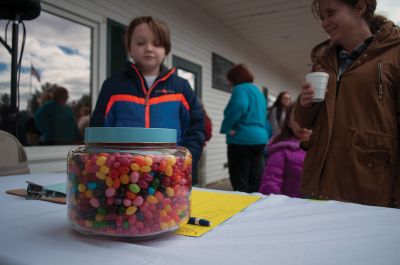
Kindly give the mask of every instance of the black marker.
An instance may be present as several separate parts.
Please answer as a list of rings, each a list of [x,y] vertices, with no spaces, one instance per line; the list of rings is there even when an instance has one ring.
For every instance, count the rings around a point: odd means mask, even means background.
[[[211,222],[207,220],[199,218],[194,217],[190,217],[188,221],[188,224],[204,226],[211,226]]]

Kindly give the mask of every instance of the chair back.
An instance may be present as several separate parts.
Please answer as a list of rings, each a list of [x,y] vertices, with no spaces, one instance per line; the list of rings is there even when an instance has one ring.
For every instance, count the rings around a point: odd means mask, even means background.
[[[10,175],[25,174],[31,173],[30,172],[27,161],[27,156],[23,146],[16,137],[6,131],[0,130],[0,176]]]

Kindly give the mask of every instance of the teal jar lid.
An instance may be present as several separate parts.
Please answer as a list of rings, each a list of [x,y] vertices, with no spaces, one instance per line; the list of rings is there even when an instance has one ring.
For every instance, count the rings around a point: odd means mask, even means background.
[[[89,127],[85,129],[85,142],[88,143],[177,143],[177,134],[175,129],[157,128],[126,127]]]

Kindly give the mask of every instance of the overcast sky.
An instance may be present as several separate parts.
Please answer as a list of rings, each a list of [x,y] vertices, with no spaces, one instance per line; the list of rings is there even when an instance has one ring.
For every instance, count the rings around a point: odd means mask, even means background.
[[[20,110],[26,109],[30,87],[33,94],[35,90],[41,90],[40,86],[46,82],[53,83],[66,87],[70,93],[70,100],[76,100],[80,99],[82,95],[90,93],[90,62],[91,32],[90,28],[50,14],[43,11],[37,19],[30,21],[24,21],[26,27],[27,37],[22,62],[20,85]],[[0,94],[5,93],[9,93],[10,81],[10,72],[11,55],[1,46],[0,53]],[[34,77],[31,78],[30,71],[31,63],[40,74],[41,79],[41,83]],[[0,24],[1,35],[4,39],[4,32],[6,21],[1,20]],[[11,45],[11,26],[8,27],[8,44]],[[22,41],[22,24],[20,30],[19,44],[21,45]]]

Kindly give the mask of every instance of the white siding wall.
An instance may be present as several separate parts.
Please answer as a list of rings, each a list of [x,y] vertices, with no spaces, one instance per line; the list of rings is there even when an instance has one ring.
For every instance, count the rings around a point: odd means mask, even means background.
[[[228,176],[227,171],[223,169],[223,163],[227,162],[225,139],[224,135],[219,134],[220,125],[222,121],[224,108],[231,94],[211,88],[212,59],[211,54],[214,52],[236,63],[242,62],[248,65],[256,77],[255,83],[261,87],[266,86],[270,89],[270,93],[275,96],[282,90],[289,90],[295,96],[298,84],[295,80],[281,69],[277,68],[271,58],[267,58],[229,31],[220,23],[190,1],[180,0],[153,0],[149,1],[131,0],[63,0],[47,0],[43,2],[55,6],[56,6],[99,23],[100,29],[98,38],[99,56],[98,61],[100,65],[97,76],[99,85],[105,79],[106,37],[106,17],[127,25],[131,19],[140,15],[151,15],[166,22],[170,26],[172,37],[172,53],[202,66],[202,94],[205,107],[213,122],[213,136],[206,148],[207,154],[206,167],[207,183],[213,182]],[[41,159],[36,158],[34,165],[30,168],[36,172]],[[28,155],[35,153],[34,148],[28,150]],[[171,55],[166,63],[170,65]]]

